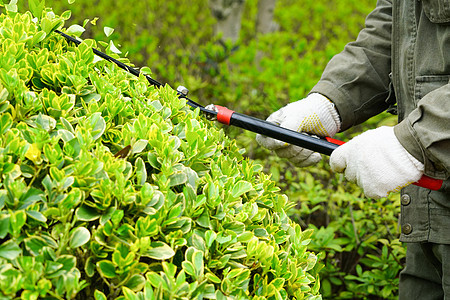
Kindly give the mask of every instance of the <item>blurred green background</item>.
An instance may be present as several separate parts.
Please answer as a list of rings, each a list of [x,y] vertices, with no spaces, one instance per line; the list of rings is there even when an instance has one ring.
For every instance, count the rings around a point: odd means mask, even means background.
[[[208,0],[129,1],[109,0],[77,0],[71,4],[66,1],[49,1],[45,3],[59,15],[68,10],[72,12],[66,26],[81,24],[86,30],[81,37],[114,43],[137,67],[150,66],[154,78],[175,88],[180,84],[189,88],[191,98],[204,105],[212,103],[224,105],[236,111],[264,119],[272,112],[293,101],[303,98],[318,80],[329,59],[342,50],[346,43],[355,39],[364,24],[365,17],[375,6],[376,0],[317,0],[313,1],[277,0],[273,20],[278,25],[276,31],[263,34],[256,31],[258,0],[245,0],[239,38],[236,42],[224,41],[213,31],[217,21],[211,13]],[[323,297],[331,299],[397,299],[398,272],[404,264],[405,248],[398,242],[399,231],[397,221],[399,210],[398,193],[377,201],[365,198],[360,189],[329,170],[327,156],[317,166],[301,169],[293,167],[288,161],[280,159],[258,146],[254,139],[255,134],[232,128],[223,128],[229,136],[236,139],[249,158],[258,161],[296,205],[290,213],[291,217],[305,228],[315,228],[310,248],[320,254],[324,267],[321,274]],[[365,130],[383,125],[394,125],[397,117],[384,113],[347,132],[338,134],[338,138],[346,140]]]

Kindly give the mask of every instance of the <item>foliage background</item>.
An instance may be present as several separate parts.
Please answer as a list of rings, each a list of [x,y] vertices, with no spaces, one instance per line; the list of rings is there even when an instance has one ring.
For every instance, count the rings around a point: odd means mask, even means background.
[[[190,89],[192,97],[205,105],[210,103],[223,104],[237,111],[262,118],[289,102],[302,98],[317,81],[328,60],[342,49],[346,43],[354,39],[364,23],[365,16],[375,6],[376,0],[324,0],[308,1],[278,0],[274,19],[280,26],[279,31],[262,36],[255,35],[256,0],[247,0],[242,26],[241,39],[236,45],[221,42],[212,32],[214,21],[209,12],[207,0],[135,1],[77,0],[74,7],[63,1],[46,1],[59,14],[68,9],[73,10],[69,23],[83,24],[85,20],[86,31],[82,36],[107,41],[113,39],[120,42],[120,49],[138,66],[149,65],[154,77],[175,87],[180,83]],[[257,145],[254,141],[254,134],[231,128],[224,128],[228,135],[236,139],[239,146],[246,149],[247,156],[263,164],[266,170],[290,198],[299,204],[291,212],[291,217],[304,227],[316,228],[311,249],[322,253],[322,260],[325,266],[322,272],[322,295],[335,299],[376,298],[396,298],[399,271],[403,264],[404,248],[399,244],[397,218],[399,211],[398,194],[376,202],[365,198],[360,189],[329,171],[327,157],[317,166],[304,169],[293,168],[288,162],[279,159]],[[395,124],[397,118],[383,114],[337,137],[345,140],[364,130],[378,126]],[[102,29],[106,26],[116,29],[108,38]]]

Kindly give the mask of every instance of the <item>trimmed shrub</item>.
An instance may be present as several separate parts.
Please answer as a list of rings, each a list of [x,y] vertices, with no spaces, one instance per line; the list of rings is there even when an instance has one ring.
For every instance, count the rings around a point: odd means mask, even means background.
[[[219,130],[201,118],[198,110],[190,110],[169,86],[159,89],[149,86],[144,76],[134,77],[114,65],[95,56],[90,48],[99,46],[95,40],[85,40],[78,48],[54,32],[56,28],[74,34],[81,32],[80,26],[62,27],[70,12],[58,17],[38,0],[29,2],[31,12],[19,13],[14,1],[4,6],[0,19],[0,273],[0,296],[6,299],[203,299],[320,299],[317,256],[307,250],[312,232],[291,221],[286,212],[292,205],[261,167],[244,158],[240,149]],[[116,54],[112,43],[104,50],[124,62],[130,63]]]

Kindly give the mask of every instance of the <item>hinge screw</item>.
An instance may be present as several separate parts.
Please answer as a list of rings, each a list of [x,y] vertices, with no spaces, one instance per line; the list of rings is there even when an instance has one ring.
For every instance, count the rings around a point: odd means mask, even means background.
[[[188,95],[189,91],[186,87],[180,85],[180,86],[177,87],[177,93],[178,91],[181,95],[186,96]]]

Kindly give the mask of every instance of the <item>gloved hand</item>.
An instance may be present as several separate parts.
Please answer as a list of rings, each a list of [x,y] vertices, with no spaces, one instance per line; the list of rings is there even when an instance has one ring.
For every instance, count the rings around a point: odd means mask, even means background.
[[[389,193],[398,191],[405,186],[417,181],[422,177],[424,170],[424,165],[405,150],[396,137],[393,128],[384,126],[376,129],[365,132],[349,141],[332,152],[330,159],[331,169],[336,172],[345,172],[345,176],[347,180],[356,182],[364,191],[367,196],[373,198],[387,197]]]
[[[327,136],[332,137],[339,131],[341,124],[338,113],[333,103],[321,94],[313,93],[304,99],[289,104],[277,111],[271,114],[266,121],[267,121],[298,132],[304,132],[324,137]],[[289,144],[284,142],[260,135],[257,135],[256,140],[260,145],[270,150],[274,150],[278,157],[287,158],[297,166],[302,167],[308,166],[316,163],[321,160],[321,155],[310,150]]]

